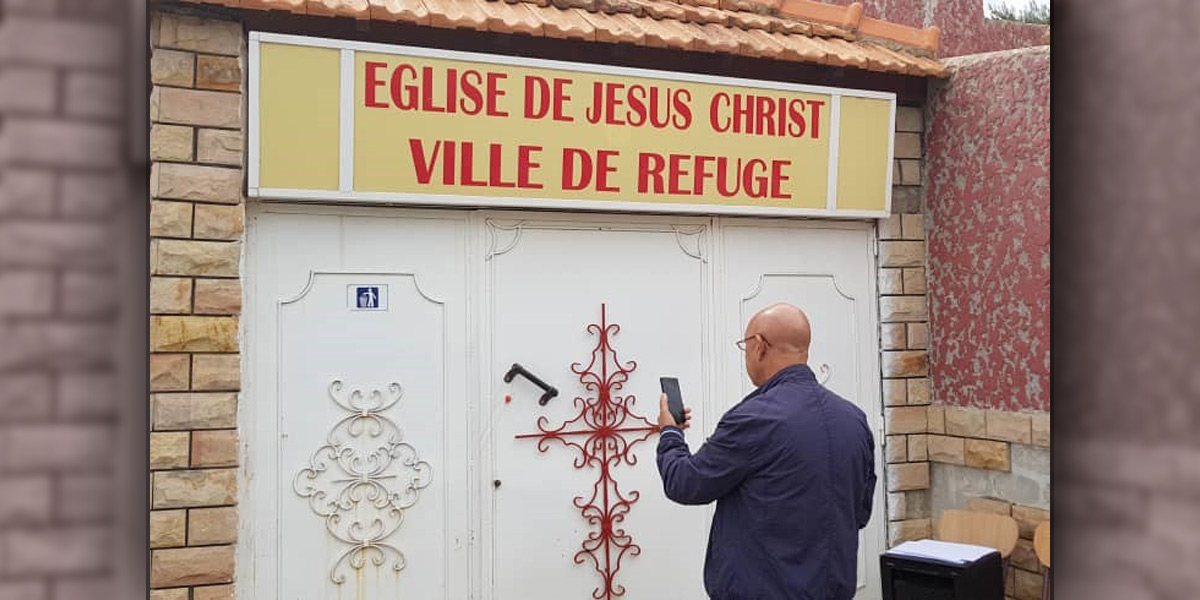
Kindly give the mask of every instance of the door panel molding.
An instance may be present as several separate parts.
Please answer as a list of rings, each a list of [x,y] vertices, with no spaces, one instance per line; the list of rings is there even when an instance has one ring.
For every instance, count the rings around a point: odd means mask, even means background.
[[[467,355],[467,215],[459,211],[400,210],[363,207],[299,207],[260,204],[248,206],[243,346],[248,375],[239,402],[239,429],[244,449],[238,484],[241,519],[237,564],[240,598],[295,596],[286,592],[302,574],[288,570],[309,550],[317,557],[303,577],[314,586],[304,597],[323,596],[340,573],[347,575],[342,594],[355,595],[355,572],[347,561],[365,560],[369,572],[376,558],[386,558],[379,575],[365,578],[368,586],[380,585],[380,594],[397,585],[428,598],[465,598],[474,593],[469,551],[466,454],[460,443],[466,436]],[[370,331],[369,320],[377,317],[345,315],[356,328],[369,327],[359,349],[371,356],[376,346],[389,357],[421,354],[416,340],[429,340],[425,362],[441,372],[432,380],[405,382],[403,401],[371,408],[370,391],[363,391],[370,421],[383,424],[386,439],[376,440],[392,459],[392,472],[378,471],[378,476],[401,475],[376,488],[400,494],[382,510],[402,509],[402,524],[390,528],[391,537],[367,531],[371,544],[338,541],[295,485],[300,469],[311,466],[312,451],[329,441],[330,418],[363,419],[363,413],[334,408],[327,394],[328,379],[315,388],[309,383],[323,371],[350,384],[376,387],[413,378],[413,373],[395,373],[385,362],[374,366],[354,365],[344,374],[334,353],[302,382],[287,375],[303,368],[326,338],[310,316],[338,315],[354,306],[346,285],[367,283],[368,278],[387,287],[387,323],[404,323],[414,308],[425,306],[411,342],[403,333]],[[385,236],[391,223],[420,237],[399,239]],[[355,333],[338,331],[337,348],[351,348]],[[286,535],[295,527],[306,530],[301,538]],[[376,554],[390,544],[398,553]],[[330,463],[326,475],[338,469],[327,458],[316,459]],[[387,436],[388,431],[407,431],[401,436]],[[343,530],[353,517],[341,517]],[[360,524],[374,519],[364,512]],[[413,481],[414,466],[423,476]],[[329,537],[322,548],[319,535]],[[321,304],[306,307],[316,297]]]

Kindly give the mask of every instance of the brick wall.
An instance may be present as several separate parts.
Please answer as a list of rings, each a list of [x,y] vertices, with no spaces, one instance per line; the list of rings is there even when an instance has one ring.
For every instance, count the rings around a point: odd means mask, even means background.
[[[163,12],[151,16],[150,183],[150,385],[151,435],[150,583],[154,600],[212,600],[233,598],[234,551],[237,532],[236,491],[238,456],[236,418],[240,373],[238,338],[241,295],[239,264],[243,229],[243,103],[245,48],[241,24]]]
[[[112,590],[119,559],[111,551],[116,539],[116,433],[119,408],[116,395],[114,345],[118,316],[114,281],[118,255],[112,244],[114,215],[126,206],[123,113],[123,34],[129,17],[123,2],[43,2],[7,0],[0,16],[0,251],[0,599],[67,600],[106,597]]]

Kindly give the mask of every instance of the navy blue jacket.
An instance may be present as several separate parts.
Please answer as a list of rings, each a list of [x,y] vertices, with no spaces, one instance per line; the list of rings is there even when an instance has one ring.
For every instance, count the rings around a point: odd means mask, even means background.
[[[869,522],[875,485],[874,439],[862,410],[820,385],[807,365],[793,365],[780,371],[724,415],[711,438],[692,456],[679,429],[668,426],[661,432],[656,460],[667,498],[682,504],[695,505],[718,501],[710,532],[704,572],[705,587],[712,600],[850,600],[855,594],[859,530]]]

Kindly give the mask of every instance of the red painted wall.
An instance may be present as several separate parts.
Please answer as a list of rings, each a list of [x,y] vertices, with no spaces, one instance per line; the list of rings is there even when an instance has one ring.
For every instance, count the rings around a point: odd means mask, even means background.
[[[929,24],[938,26],[941,32],[939,54],[942,58],[1049,44],[1049,27],[1045,26],[987,19],[984,18],[983,0],[940,0],[932,5],[932,18]]]
[[[825,0],[836,4],[847,5],[854,1],[861,1],[864,6],[864,15],[914,27],[938,26],[941,32],[938,56],[942,58],[1049,44],[1049,26],[1044,26],[985,19],[983,0]]]
[[[951,59],[952,77],[931,87],[926,124],[926,197],[931,325],[931,374],[934,397],[939,403],[1010,410],[1049,410],[1050,139],[1049,134],[1050,55],[1047,46]]]

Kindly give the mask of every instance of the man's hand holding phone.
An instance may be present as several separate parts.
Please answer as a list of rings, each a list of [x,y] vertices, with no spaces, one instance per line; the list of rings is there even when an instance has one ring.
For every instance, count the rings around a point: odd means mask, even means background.
[[[690,426],[691,409],[683,406],[677,379],[664,377],[659,380],[663,390],[660,399],[660,414],[657,423],[660,429],[668,426],[686,429]]]
[[[681,424],[677,424],[668,407],[668,399],[667,394],[663,393],[660,398],[660,413],[657,424],[661,428],[669,426],[676,427],[680,429],[685,429],[690,428],[691,408],[684,407],[685,421]]]

